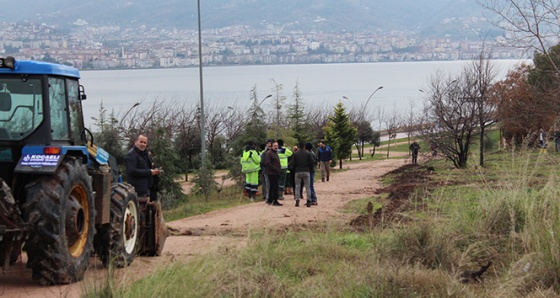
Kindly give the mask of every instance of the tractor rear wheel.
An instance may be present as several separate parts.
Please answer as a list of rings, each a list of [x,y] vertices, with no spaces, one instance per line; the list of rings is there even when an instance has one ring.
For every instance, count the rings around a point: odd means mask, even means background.
[[[101,241],[97,244],[100,257],[104,265],[108,266],[111,261],[114,266],[121,268],[130,265],[134,259],[137,249],[139,226],[138,202],[133,187],[127,184],[120,183],[113,185],[111,195],[110,223],[104,227],[99,236]]]
[[[43,285],[64,284],[76,282],[82,280],[89,263],[89,258],[93,248],[93,240],[95,232],[95,211],[93,194],[90,177],[85,166],[81,160],[70,156],[66,156],[54,174],[41,176],[33,182],[26,185],[26,202],[23,206],[26,216],[25,220],[32,225],[32,231],[24,246],[28,256],[27,267],[31,268],[33,279],[38,280]]]

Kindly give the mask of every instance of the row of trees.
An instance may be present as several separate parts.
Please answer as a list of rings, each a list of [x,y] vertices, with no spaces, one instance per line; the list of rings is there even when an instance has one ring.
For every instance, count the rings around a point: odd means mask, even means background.
[[[371,123],[376,119],[390,137],[403,130],[411,138],[418,134],[441,152],[458,168],[466,167],[473,140],[480,140],[479,165],[484,166],[484,142],[487,126],[499,123],[504,138],[517,145],[540,128],[556,131],[560,101],[557,95],[560,87],[560,45],[549,46],[550,38],[560,36],[559,7],[551,2],[536,0],[489,0],[480,3],[501,17],[495,22],[513,32],[508,40],[513,45],[535,50],[534,65],[522,65],[508,74],[505,80],[495,83],[495,71],[484,51],[457,76],[436,72],[429,81],[429,86],[425,91],[425,107],[420,114],[412,101],[407,112],[401,113],[395,108],[390,115],[378,110],[376,117],[364,106],[347,111],[341,101],[334,107],[306,107],[297,82],[289,102],[284,94],[283,85],[273,80],[272,94],[262,98],[258,95],[256,86],[248,93],[252,104],[248,110],[231,107],[205,106],[205,139],[210,168],[226,168],[234,170],[239,167],[238,159],[247,141],[262,142],[269,138],[283,138],[286,144],[324,140],[333,148],[340,166],[343,160],[351,157],[352,146],[356,145],[360,160],[364,155],[364,144],[369,143],[378,146],[380,133],[373,130]],[[96,142],[117,157],[121,164],[128,149],[140,131],[148,136],[157,164],[166,170],[162,181],[164,190],[176,196],[182,192],[174,179],[175,175],[199,168],[201,145],[199,107],[185,107],[178,103],[155,102],[148,107],[136,104],[123,115],[108,112],[101,105],[97,122]],[[390,141],[386,149],[389,156]],[[272,108],[265,112],[266,105]]]
[[[364,120],[358,125],[352,122],[344,106],[340,102],[334,109],[326,107],[307,107],[297,84],[294,88],[289,102],[283,94],[283,86],[272,79],[273,86],[271,94],[262,98],[258,95],[256,86],[249,91],[250,106],[246,111],[233,106],[205,106],[205,135],[207,162],[207,167],[211,169],[230,169],[235,178],[240,177],[239,155],[249,141],[263,143],[270,138],[284,140],[287,145],[295,145],[300,142],[311,142],[315,144],[320,140],[325,140],[333,149],[339,162],[351,156],[351,148],[353,144],[361,145],[379,140],[379,133],[374,132],[369,122]],[[185,173],[187,181],[189,172],[200,169],[201,163],[201,114],[198,106],[188,107],[175,102],[168,103],[157,101],[150,104],[136,103],[125,113],[109,111],[101,104],[98,118],[95,118],[95,142],[116,157],[120,165],[124,165],[124,158],[138,134],[143,133],[149,138],[149,146],[154,156],[155,163],[164,168],[164,174],[161,180],[164,198],[168,192],[172,198],[181,197],[181,190],[176,180],[178,174]],[[270,108],[265,111],[264,107]]]
[[[486,128],[496,122],[499,126],[503,143],[517,146],[523,143],[531,144],[535,141],[537,130],[543,129],[549,132],[549,136],[560,130],[559,124],[560,100],[558,93],[560,89],[560,44],[556,44],[560,35],[560,6],[554,1],[528,0],[479,0],[480,4],[498,18],[488,18],[507,33],[505,40],[510,46],[534,51],[533,65],[521,65],[508,73],[504,80],[495,82],[496,71],[489,61],[488,56],[481,52],[480,58],[464,68],[461,74],[454,76],[437,73],[431,79],[423,119],[419,119],[423,136],[429,144],[439,149],[457,168],[466,167],[472,142],[475,137],[480,140],[479,164],[484,167],[484,148]]]

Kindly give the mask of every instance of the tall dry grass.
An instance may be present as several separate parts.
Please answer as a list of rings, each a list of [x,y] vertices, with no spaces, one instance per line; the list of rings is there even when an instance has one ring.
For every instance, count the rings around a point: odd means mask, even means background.
[[[450,184],[443,183],[439,188],[423,192],[414,200],[425,204],[428,208],[412,208],[406,212],[407,223],[387,225],[367,231],[358,231],[345,224],[323,223],[302,227],[293,226],[277,230],[247,230],[248,247],[238,250],[221,250],[217,253],[201,256],[187,263],[177,263],[125,288],[114,289],[112,297],[559,297],[560,293],[560,179],[557,174],[559,162],[557,156],[530,153],[493,155],[494,164],[484,169],[469,169],[457,175],[456,170],[445,170],[445,163],[436,163],[438,179],[445,182],[451,177],[465,180]],[[494,264],[484,273],[482,282],[461,283],[459,276],[466,270],[476,270],[490,259]]]

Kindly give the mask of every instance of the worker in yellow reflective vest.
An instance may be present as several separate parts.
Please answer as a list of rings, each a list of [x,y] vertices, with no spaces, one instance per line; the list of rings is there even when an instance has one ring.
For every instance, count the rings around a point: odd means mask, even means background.
[[[244,188],[252,202],[254,201],[257,192],[259,180],[258,180],[261,158],[256,150],[256,146],[254,142],[249,142],[246,147],[243,153],[240,161],[242,168],[242,172],[246,174]]]
[[[278,144],[278,148],[277,152],[280,159],[281,169],[282,169],[282,173],[279,178],[279,200],[283,200],[284,199],[283,195],[284,195],[285,186],[287,177],[288,165],[288,157],[292,156],[293,152],[289,149],[285,147],[284,146],[284,142],[281,138],[277,140]]]

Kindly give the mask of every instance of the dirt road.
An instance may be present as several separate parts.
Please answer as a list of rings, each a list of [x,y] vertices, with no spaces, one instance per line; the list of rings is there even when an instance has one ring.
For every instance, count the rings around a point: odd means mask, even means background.
[[[124,284],[147,275],[161,267],[177,261],[186,261],[197,255],[229,247],[243,247],[246,243],[247,230],[268,227],[280,227],[290,225],[334,220],[338,221],[349,222],[353,216],[339,212],[340,208],[350,200],[374,196],[374,192],[379,186],[376,178],[408,162],[408,156],[403,153],[403,158],[371,162],[354,163],[343,166],[347,170],[332,175],[329,182],[316,182],[315,187],[318,198],[318,206],[306,207],[295,207],[293,197],[287,195],[283,206],[269,206],[260,201],[250,204],[175,221],[167,223],[173,234],[166,241],[163,255],[159,257],[137,257],[129,268],[115,270],[115,276]],[[84,290],[102,286],[106,271],[97,259],[91,258],[91,266],[82,282],[70,285],[45,287],[39,285],[31,279],[31,271],[25,268],[25,257],[23,262],[18,261],[5,273],[0,275],[0,297],[79,297]],[[397,152],[390,155],[395,156]]]

